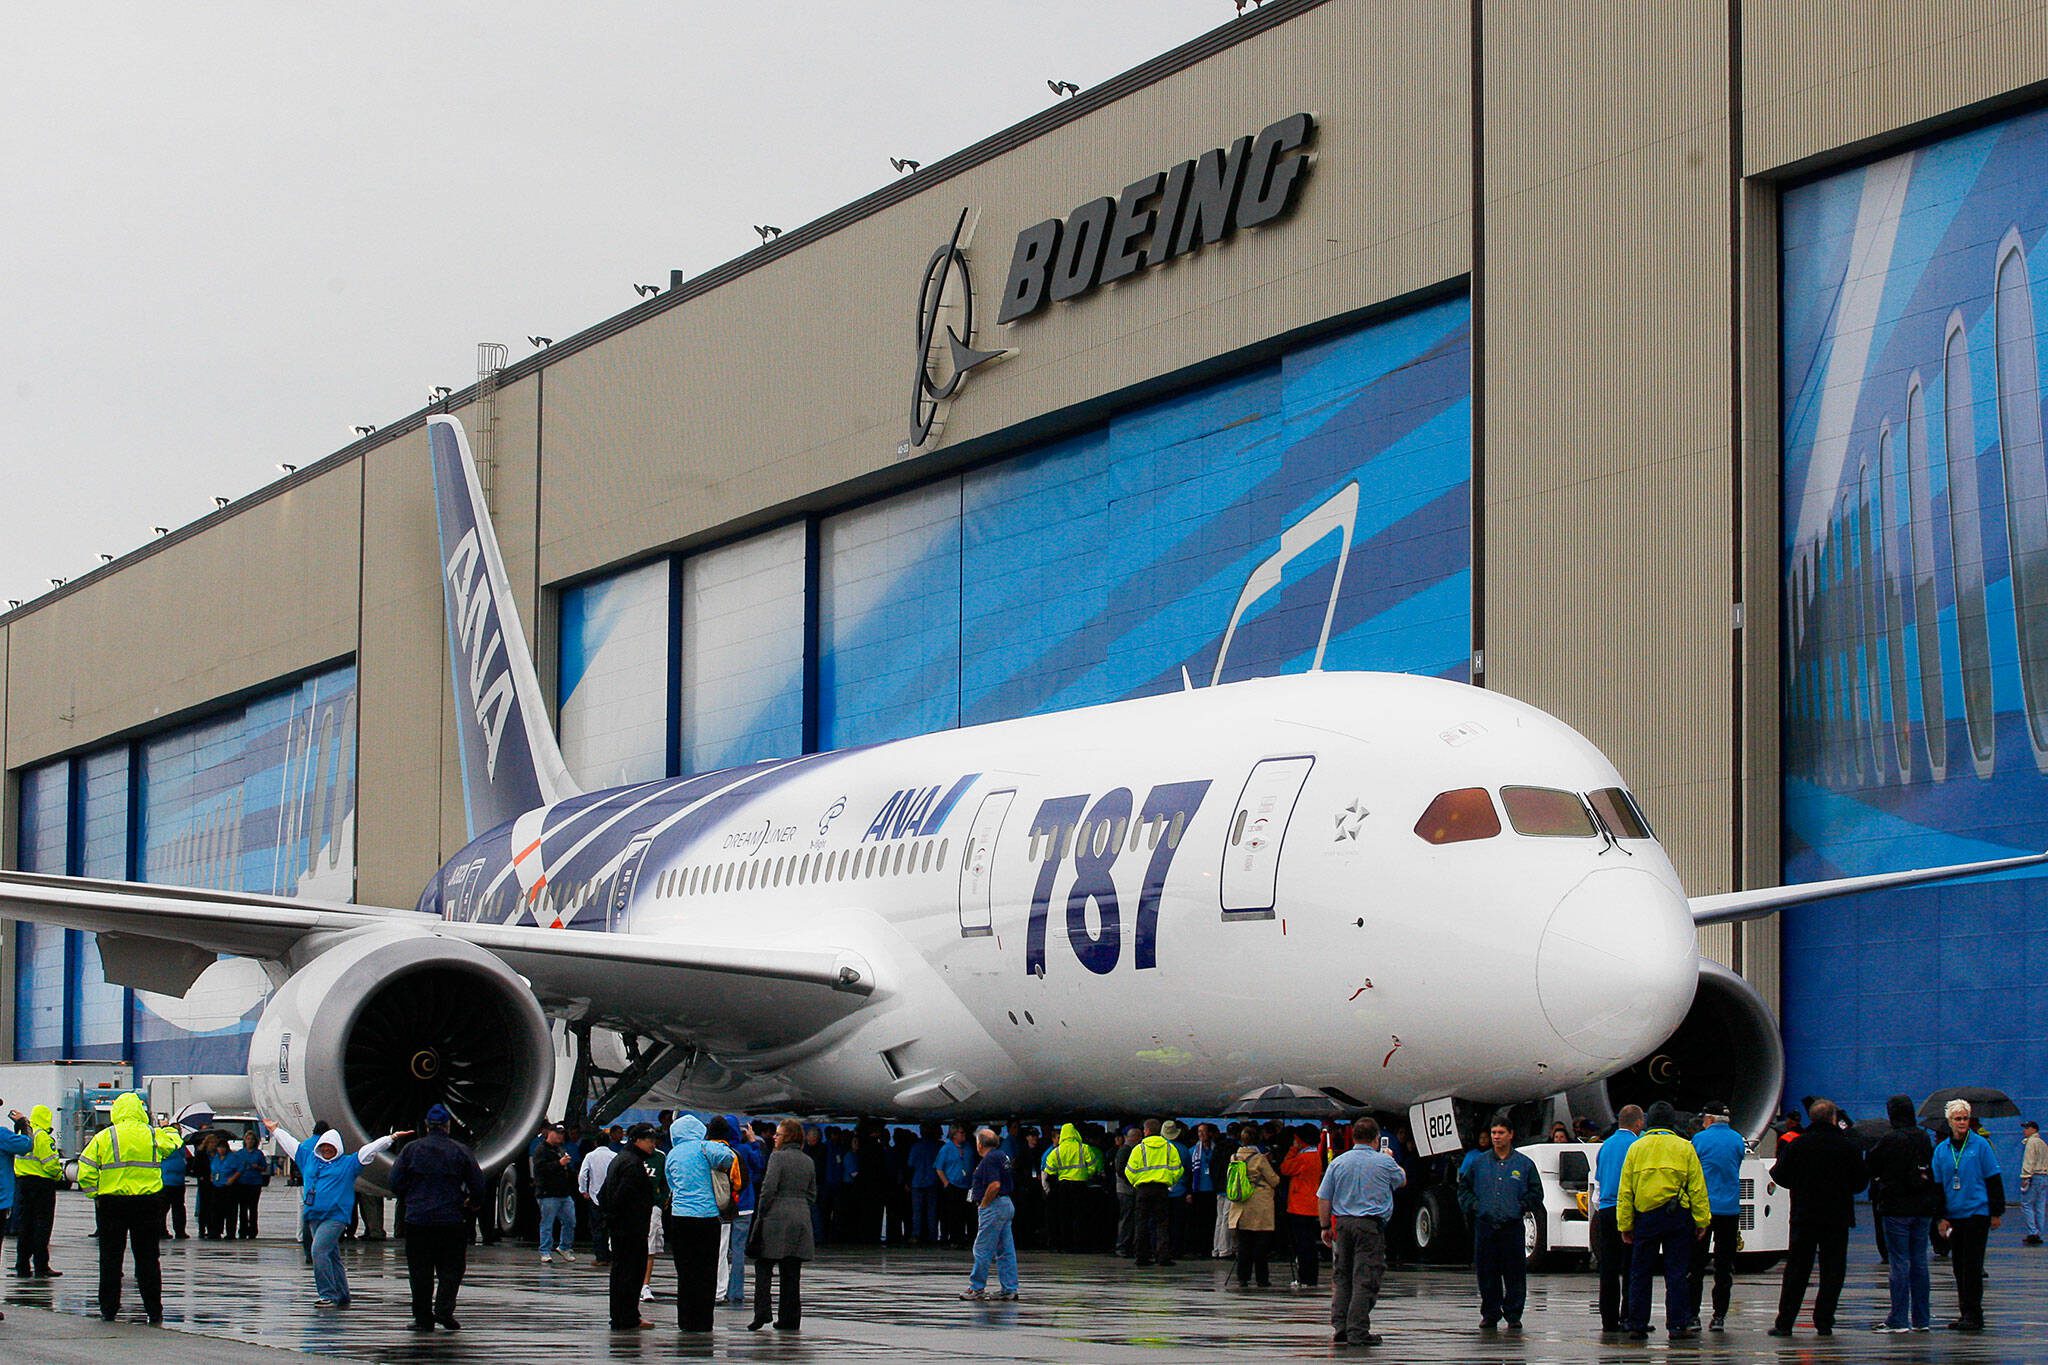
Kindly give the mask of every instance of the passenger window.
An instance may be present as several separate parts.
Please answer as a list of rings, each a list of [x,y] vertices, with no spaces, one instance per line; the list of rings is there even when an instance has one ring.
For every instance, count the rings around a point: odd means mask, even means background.
[[[1600,819],[1618,839],[1648,839],[1654,837],[1632,795],[1622,788],[1617,787],[1597,790],[1588,794],[1588,799]]]
[[[1155,817],[1146,822],[1148,830],[1148,837],[1147,846],[1148,850],[1156,849],[1165,823],[1162,818]]]
[[[937,870],[943,872],[945,868],[948,840],[942,839],[939,845],[937,859]]]
[[[1186,812],[1176,812],[1173,816],[1166,838],[1169,849],[1176,849],[1181,838],[1186,820]]]
[[[1242,809],[1237,812],[1236,820],[1232,830],[1231,843],[1233,847],[1238,846],[1241,841],[1248,817],[1248,811]]]
[[[1474,787],[1443,792],[1433,799],[1414,826],[1414,832],[1426,842],[1438,845],[1492,838],[1500,834],[1502,827],[1492,799],[1485,789]]]
[[[1597,833],[1585,803],[1576,793],[1548,788],[1511,786],[1502,788],[1501,795],[1510,823],[1518,834],[1538,837],[1591,838]]]

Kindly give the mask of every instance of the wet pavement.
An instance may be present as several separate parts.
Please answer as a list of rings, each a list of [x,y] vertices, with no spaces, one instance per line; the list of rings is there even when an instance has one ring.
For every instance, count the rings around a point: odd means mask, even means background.
[[[1722,1361],[2048,1361],[2048,1248],[2021,1248],[2016,1218],[1993,1237],[1985,1335],[1873,1336],[1887,1300],[1866,1230],[1854,1240],[1837,1336],[1819,1339],[1805,1324],[1789,1342],[1766,1337],[1776,1297],[1777,1273],[1738,1280],[1730,1331],[1686,1343],[1603,1341],[1593,1314],[1594,1278],[1580,1271],[1532,1275],[1524,1333],[1481,1336],[1469,1271],[1438,1269],[1391,1272],[1374,1324],[1386,1342],[1369,1353],[1332,1349],[1323,1295],[1227,1291],[1223,1262],[1197,1261],[1143,1270],[1111,1257],[1023,1254],[1023,1299],[1010,1304],[960,1302],[968,1258],[957,1252],[829,1249],[806,1269],[802,1333],[747,1332],[745,1308],[722,1308],[710,1337],[685,1337],[674,1331],[673,1267],[657,1266],[653,1332],[614,1335],[606,1329],[605,1272],[582,1256],[574,1266],[542,1266],[532,1247],[473,1248],[459,1312],[465,1331],[411,1334],[402,1248],[396,1241],[344,1244],[355,1305],[343,1312],[315,1308],[310,1276],[295,1243],[275,1233],[250,1243],[171,1242],[164,1245],[166,1329],[98,1322],[88,1200],[62,1194],[52,1260],[69,1274],[54,1282],[7,1279],[0,1342],[11,1359],[101,1363],[118,1353],[175,1348],[211,1362],[270,1361],[284,1351],[348,1360],[465,1362],[704,1358],[841,1361],[916,1355],[935,1360],[1156,1362],[1189,1359],[1375,1358],[1408,1361],[1622,1361],[1664,1357]],[[278,1187],[266,1195],[263,1221],[273,1231],[290,1228],[297,1192]],[[1954,1315],[1953,1287],[1945,1263],[1935,1263],[1934,1306],[1937,1324]],[[123,1319],[140,1318],[131,1288]]]

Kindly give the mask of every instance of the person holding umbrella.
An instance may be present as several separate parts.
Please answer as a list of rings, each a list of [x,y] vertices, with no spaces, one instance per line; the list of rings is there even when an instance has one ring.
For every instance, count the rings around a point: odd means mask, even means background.
[[[1950,1239],[1952,1267],[1958,1293],[1959,1317],[1948,1324],[1951,1330],[1975,1334],[1984,1330],[1983,1304],[1984,1262],[1989,1233],[2000,1225],[2006,1205],[2001,1172],[1990,1142],[1972,1130],[1972,1105],[1959,1097],[1944,1106],[1951,1136],[1934,1148],[1931,1170],[1943,1201],[1943,1213],[1937,1228]]]

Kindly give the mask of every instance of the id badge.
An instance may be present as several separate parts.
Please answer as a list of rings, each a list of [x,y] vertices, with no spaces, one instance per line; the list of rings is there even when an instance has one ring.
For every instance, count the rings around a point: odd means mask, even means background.
[[[1962,1182],[1960,1176],[1958,1175],[1952,1179],[1952,1190],[1960,1192],[1962,1188]]]

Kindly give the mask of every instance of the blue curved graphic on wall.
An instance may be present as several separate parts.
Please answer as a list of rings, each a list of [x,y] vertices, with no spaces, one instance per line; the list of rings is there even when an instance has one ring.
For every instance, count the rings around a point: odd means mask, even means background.
[[[2047,317],[2048,115],[2036,112],[1786,191],[1781,209],[1784,487],[1783,860],[1790,881],[1984,858],[2048,847],[2048,469],[2042,443],[2039,320]],[[1970,1082],[2008,1089],[2029,1111],[2048,1102],[2045,1031],[2011,1004],[2048,967],[2048,929],[2034,909],[2044,888],[2035,875],[1879,894],[1784,915],[1784,1004],[1789,1093],[1835,1095],[1861,1115],[1880,1114],[1886,1095]]]
[[[669,602],[664,560],[569,588],[562,597],[562,739],[573,772],[602,771],[621,756],[599,714],[675,676],[678,765],[683,772],[798,754],[803,746],[805,581],[816,580],[816,748],[830,749],[1178,689],[1182,686],[1322,667],[1469,676],[1471,567],[1470,307],[1462,296],[1357,328],[976,469],[821,518],[811,546],[800,526],[772,531],[681,560],[679,601]],[[670,632],[610,630],[603,622],[627,600],[675,614]],[[640,727],[634,776],[656,775],[652,725]]]
[[[356,730],[355,669],[341,667],[158,735],[30,769],[22,776],[21,866],[33,870],[339,901],[353,900]],[[222,958],[181,998],[125,991],[105,981],[93,934],[22,925],[24,970],[17,978],[18,1055],[26,1060],[130,1058],[141,1075],[240,1073],[245,1065],[249,1033],[270,985],[260,964]]]

